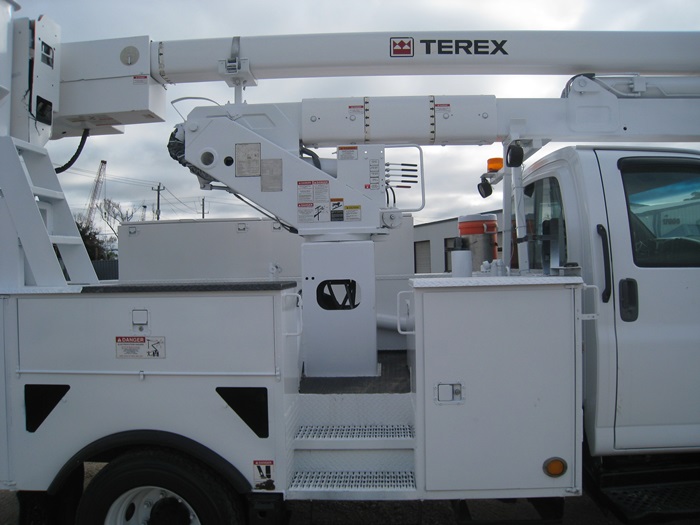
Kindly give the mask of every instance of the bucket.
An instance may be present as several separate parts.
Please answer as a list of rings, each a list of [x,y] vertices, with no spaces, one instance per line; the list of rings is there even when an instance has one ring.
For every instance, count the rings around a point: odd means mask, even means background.
[[[479,268],[484,261],[491,262],[498,258],[497,230],[498,232],[497,217],[495,214],[479,214],[473,215],[460,216],[458,220],[459,232],[460,236],[468,241],[468,247],[472,255],[472,264],[473,268]]]

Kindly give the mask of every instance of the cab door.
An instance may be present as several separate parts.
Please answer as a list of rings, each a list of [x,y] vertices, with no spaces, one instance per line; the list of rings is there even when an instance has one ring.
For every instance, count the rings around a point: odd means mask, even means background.
[[[617,393],[615,419],[615,449],[678,448],[700,446],[700,158],[691,154],[598,150],[596,154],[600,165],[608,218],[612,298],[615,302],[615,326],[617,349]]]

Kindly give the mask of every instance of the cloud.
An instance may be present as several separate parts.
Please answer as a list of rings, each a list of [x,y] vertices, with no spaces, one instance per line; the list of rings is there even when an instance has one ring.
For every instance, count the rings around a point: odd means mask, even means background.
[[[156,41],[246,35],[383,31],[560,30],[700,30],[700,3],[693,0],[668,0],[664,3],[641,0],[591,0],[575,3],[556,0],[467,2],[460,0],[355,2],[350,4],[340,0],[318,0],[235,2],[219,0],[198,3],[187,0],[124,2],[87,2],[83,0],[36,0],[26,3],[17,15],[35,18],[43,12],[61,25],[63,41],[79,41],[147,34]],[[110,198],[137,206],[147,202],[149,209],[157,194],[150,188],[162,182],[171,193],[165,218],[195,218],[202,197],[210,204],[209,217],[237,214],[251,215],[231,195],[199,191],[196,179],[168,157],[165,145],[173,125],[181,119],[171,106],[167,107],[167,123],[128,127],[124,136],[92,137],[75,169],[61,177],[71,205],[76,211],[85,207],[100,160],[108,160],[107,192]],[[417,76],[268,80],[244,92],[248,104],[298,102],[305,98],[458,94],[463,95],[492,94],[500,98],[558,97],[567,77],[519,76],[483,77],[429,77]],[[426,185],[429,201],[417,220],[438,219],[499,207],[498,192],[485,202],[476,194],[475,187],[487,157],[500,154],[500,145],[489,147],[426,148]],[[234,99],[234,91],[222,83],[169,86],[168,100],[188,95],[207,96],[222,103]],[[49,144],[50,153],[57,165],[72,156],[78,139],[63,139]],[[186,113],[195,103],[183,102],[177,108]]]

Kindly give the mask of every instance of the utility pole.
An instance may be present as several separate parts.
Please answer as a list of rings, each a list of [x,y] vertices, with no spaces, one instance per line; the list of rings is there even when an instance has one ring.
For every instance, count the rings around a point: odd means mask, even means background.
[[[160,196],[161,192],[165,189],[163,185],[159,182],[157,188],[151,188],[152,190],[157,192],[156,216],[156,220],[160,220]]]
[[[202,197],[201,202],[201,218],[203,219],[205,218],[205,214],[208,213],[208,212],[205,213],[205,197]]]

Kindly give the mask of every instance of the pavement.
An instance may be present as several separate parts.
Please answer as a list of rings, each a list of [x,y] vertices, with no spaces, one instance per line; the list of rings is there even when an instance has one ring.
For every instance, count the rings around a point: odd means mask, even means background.
[[[334,502],[302,502],[295,501],[287,503],[291,513],[289,525],[376,525],[457,525],[458,522],[449,502],[370,502],[356,503]],[[623,524],[610,511],[600,508],[588,495],[566,499],[563,525],[619,525]],[[501,524],[524,519],[531,519],[537,516],[530,505],[524,501],[509,502],[495,501],[476,501],[469,504],[473,519],[490,520],[499,519]],[[0,490],[0,525],[18,525],[18,507],[14,493]],[[700,521],[696,519],[646,522],[646,525],[654,523],[663,523],[667,525],[697,525]]]

